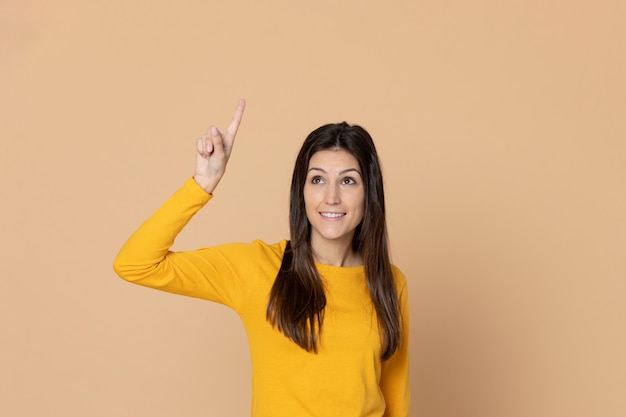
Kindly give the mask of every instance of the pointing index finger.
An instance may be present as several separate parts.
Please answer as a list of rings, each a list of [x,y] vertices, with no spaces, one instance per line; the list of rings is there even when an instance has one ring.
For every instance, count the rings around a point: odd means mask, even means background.
[[[228,138],[232,140],[235,136],[238,130],[242,118],[246,103],[244,99],[240,99],[232,119],[230,123],[226,132]]]

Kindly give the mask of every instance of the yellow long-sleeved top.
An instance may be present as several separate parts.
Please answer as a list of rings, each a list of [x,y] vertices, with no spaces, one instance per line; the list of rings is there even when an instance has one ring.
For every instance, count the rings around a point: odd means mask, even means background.
[[[399,350],[388,360],[381,363],[379,332],[375,313],[367,290],[363,267],[339,267],[315,264],[325,284],[327,301],[318,353],[307,352],[270,325],[266,319],[266,310],[269,294],[281,263],[287,241],[269,244],[259,241],[229,244],[192,251],[173,252],[169,250],[177,235],[197,211],[212,197],[199,187],[193,179],[189,180],[131,236],[121,249],[114,263],[115,272],[127,281],[170,292],[204,299],[224,304],[235,310],[243,321],[249,340],[252,368],[252,417],[365,416],[407,417],[409,410],[408,309],[406,279],[395,266],[393,270],[401,305],[403,334]]]

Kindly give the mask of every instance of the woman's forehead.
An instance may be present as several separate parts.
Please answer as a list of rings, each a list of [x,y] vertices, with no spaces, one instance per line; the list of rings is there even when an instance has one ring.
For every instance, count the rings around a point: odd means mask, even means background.
[[[332,149],[321,150],[312,155],[309,161],[308,167],[308,171],[312,170],[312,169],[324,172],[341,172],[350,169],[359,171],[359,164],[355,157],[350,153],[343,149],[334,148]]]

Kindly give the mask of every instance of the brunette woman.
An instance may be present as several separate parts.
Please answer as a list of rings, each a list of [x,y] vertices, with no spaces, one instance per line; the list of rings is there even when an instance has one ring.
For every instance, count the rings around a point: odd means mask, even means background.
[[[253,379],[252,417],[357,416],[409,416],[408,297],[405,277],[389,260],[383,181],[380,163],[372,138],[362,127],[343,123],[322,125],[307,136],[297,158],[292,179],[290,199],[290,239],[271,244],[258,240],[247,243],[227,244],[190,251],[173,252],[169,250],[178,234],[197,211],[207,204],[225,171],[245,106],[243,99],[238,105],[234,117],[224,134],[214,127],[198,140],[195,174],[127,240],[115,260],[114,269],[124,279],[145,286],[225,304],[237,312],[245,326],[250,345]]]

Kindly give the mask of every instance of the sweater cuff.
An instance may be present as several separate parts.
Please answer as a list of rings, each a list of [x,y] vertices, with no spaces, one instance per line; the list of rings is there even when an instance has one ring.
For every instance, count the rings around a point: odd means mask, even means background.
[[[213,194],[210,194],[200,187],[193,177],[189,177],[184,183],[182,189],[186,192],[195,200],[205,203],[213,198]]]

